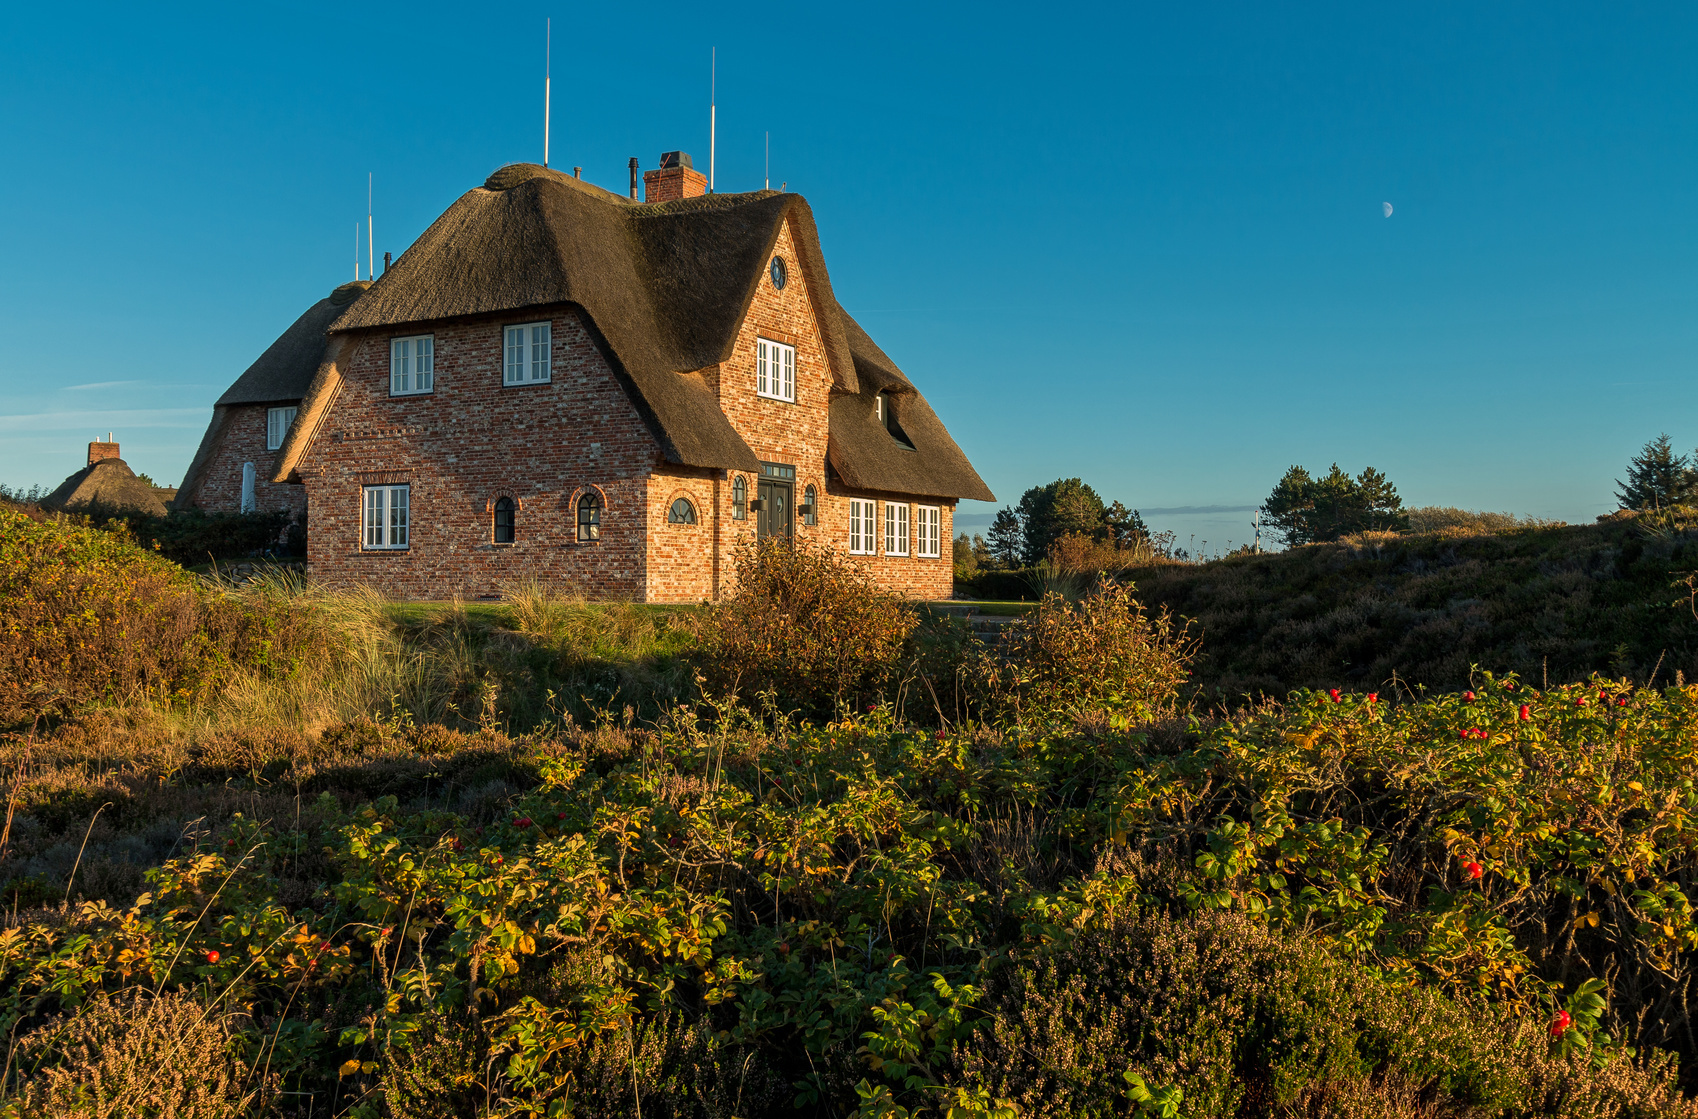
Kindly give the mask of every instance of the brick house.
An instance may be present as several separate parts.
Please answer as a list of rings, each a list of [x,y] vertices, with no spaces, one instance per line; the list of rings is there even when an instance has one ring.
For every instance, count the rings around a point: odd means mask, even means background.
[[[317,366],[305,383],[281,378],[220,400],[226,428],[258,431],[258,411],[288,397],[298,411],[269,461],[262,501],[303,492],[310,512],[308,570],[324,582],[363,582],[402,597],[484,596],[519,578],[656,603],[714,600],[727,589],[734,547],[748,538],[783,537],[820,541],[855,558],[882,584],[912,597],[947,598],[952,589],[952,515],[956,500],[994,498],[911,381],[834,300],[810,208],[800,196],[770,191],[710,196],[684,153],[668,153],[644,178],[646,201],[636,202],[636,160],[629,199],[537,165],[508,165],[456,201],[367,292],[354,292],[320,330]],[[191,501],[229,503],[230,455],[205,452],[207,464]]]

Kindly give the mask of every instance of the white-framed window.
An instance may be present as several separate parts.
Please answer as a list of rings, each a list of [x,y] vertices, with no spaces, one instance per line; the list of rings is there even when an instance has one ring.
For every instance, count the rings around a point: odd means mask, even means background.
[[[757,395],[793,403],[795,399],[795,350],[793,346],[758,337],[757,342]]]
[[[363,547],[368,550],[387,549],[406,549],[409,545],[409,485],[381,485],[363,487]]]
[[[910,549],[910,528],[909,505],[905,503],[887,502],[885,506],[885,554],[907,556]]]
[[[551,381],[551,323],[538,323],[508,326],[504,330],[504,385],[544,383]]]
[[[297,407],[272,407],[267,410],[267,450],[275,450],[281,447],[288,431],[297,414]]]
[[[876,501],[851,498],[850,502],[849,531],[849,553],[854,554],[874,554],[876,550]]]
[[[433,334],[391,339],[391,381],[390,392],[392,396],[428,393],[433,392],[434,346]]]
[[[941,554],[941,507],[918,505],[915,508],[915,537],[916,555],[922,558],[938,558]]]

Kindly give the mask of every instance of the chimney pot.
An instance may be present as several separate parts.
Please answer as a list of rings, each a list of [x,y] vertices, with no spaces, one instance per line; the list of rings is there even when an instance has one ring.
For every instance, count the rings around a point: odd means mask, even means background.
[[[637,157],[630,157],[629,162],[630,179],[629,186],[629,196],[631,201],[636,202],[639,197],[639,174],[640,162]]]
[[[386,252],[384,258],[384,272],[386,273],[391,264],[392,256],[391,252]]]
[[[582,166],[574,166],[573,171],[573,175],[574,179],[581,179]]]

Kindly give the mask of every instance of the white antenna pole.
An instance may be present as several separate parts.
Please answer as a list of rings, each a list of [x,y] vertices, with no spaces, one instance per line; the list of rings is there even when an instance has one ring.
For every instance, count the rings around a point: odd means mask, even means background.
[[[765,166],[764,189],[770,190],[770,131],[767,130],[765,144]]]
[[[360,279],[359,272],[358,239],[359,225],[356,221],[354,241],[354,279],[356,282]]]
[[[715,183],[716,127],[716,46],[710,56],[710,169],[708,189],[710,194],[714,193]]]
[[[374,255],[374,234],[372,226],[372,173],[368,171],[368,218],[367,222],[368,234],[368,280],[375,280]]]
[[[545,21],[545,137],[543,166],[547,168],[549,163],[550,116],[551,102],[551,17]]]

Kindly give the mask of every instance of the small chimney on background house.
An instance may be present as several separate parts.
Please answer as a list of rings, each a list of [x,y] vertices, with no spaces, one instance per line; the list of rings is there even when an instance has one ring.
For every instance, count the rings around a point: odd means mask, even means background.
[[[690,154],[680,151],[662,153],[659,170],[648,171],[643,174],[645,202],[653,203],[702,196],[707,193],[707,177],[693,169]]]
[[[639,173],[640,163],[638,157],[631,157],[629,161],[630,178],[629,189],[630,200],[634,202],[639,199]]]
[[[106,442],[95,441],[88,444],[88,454],[87,465],[92,465],[99,461],[120,458],[119,444],[113,441],[110,432]]]
[[[582,166],[574,166],[573,171],[573,178],[581,180]]]

